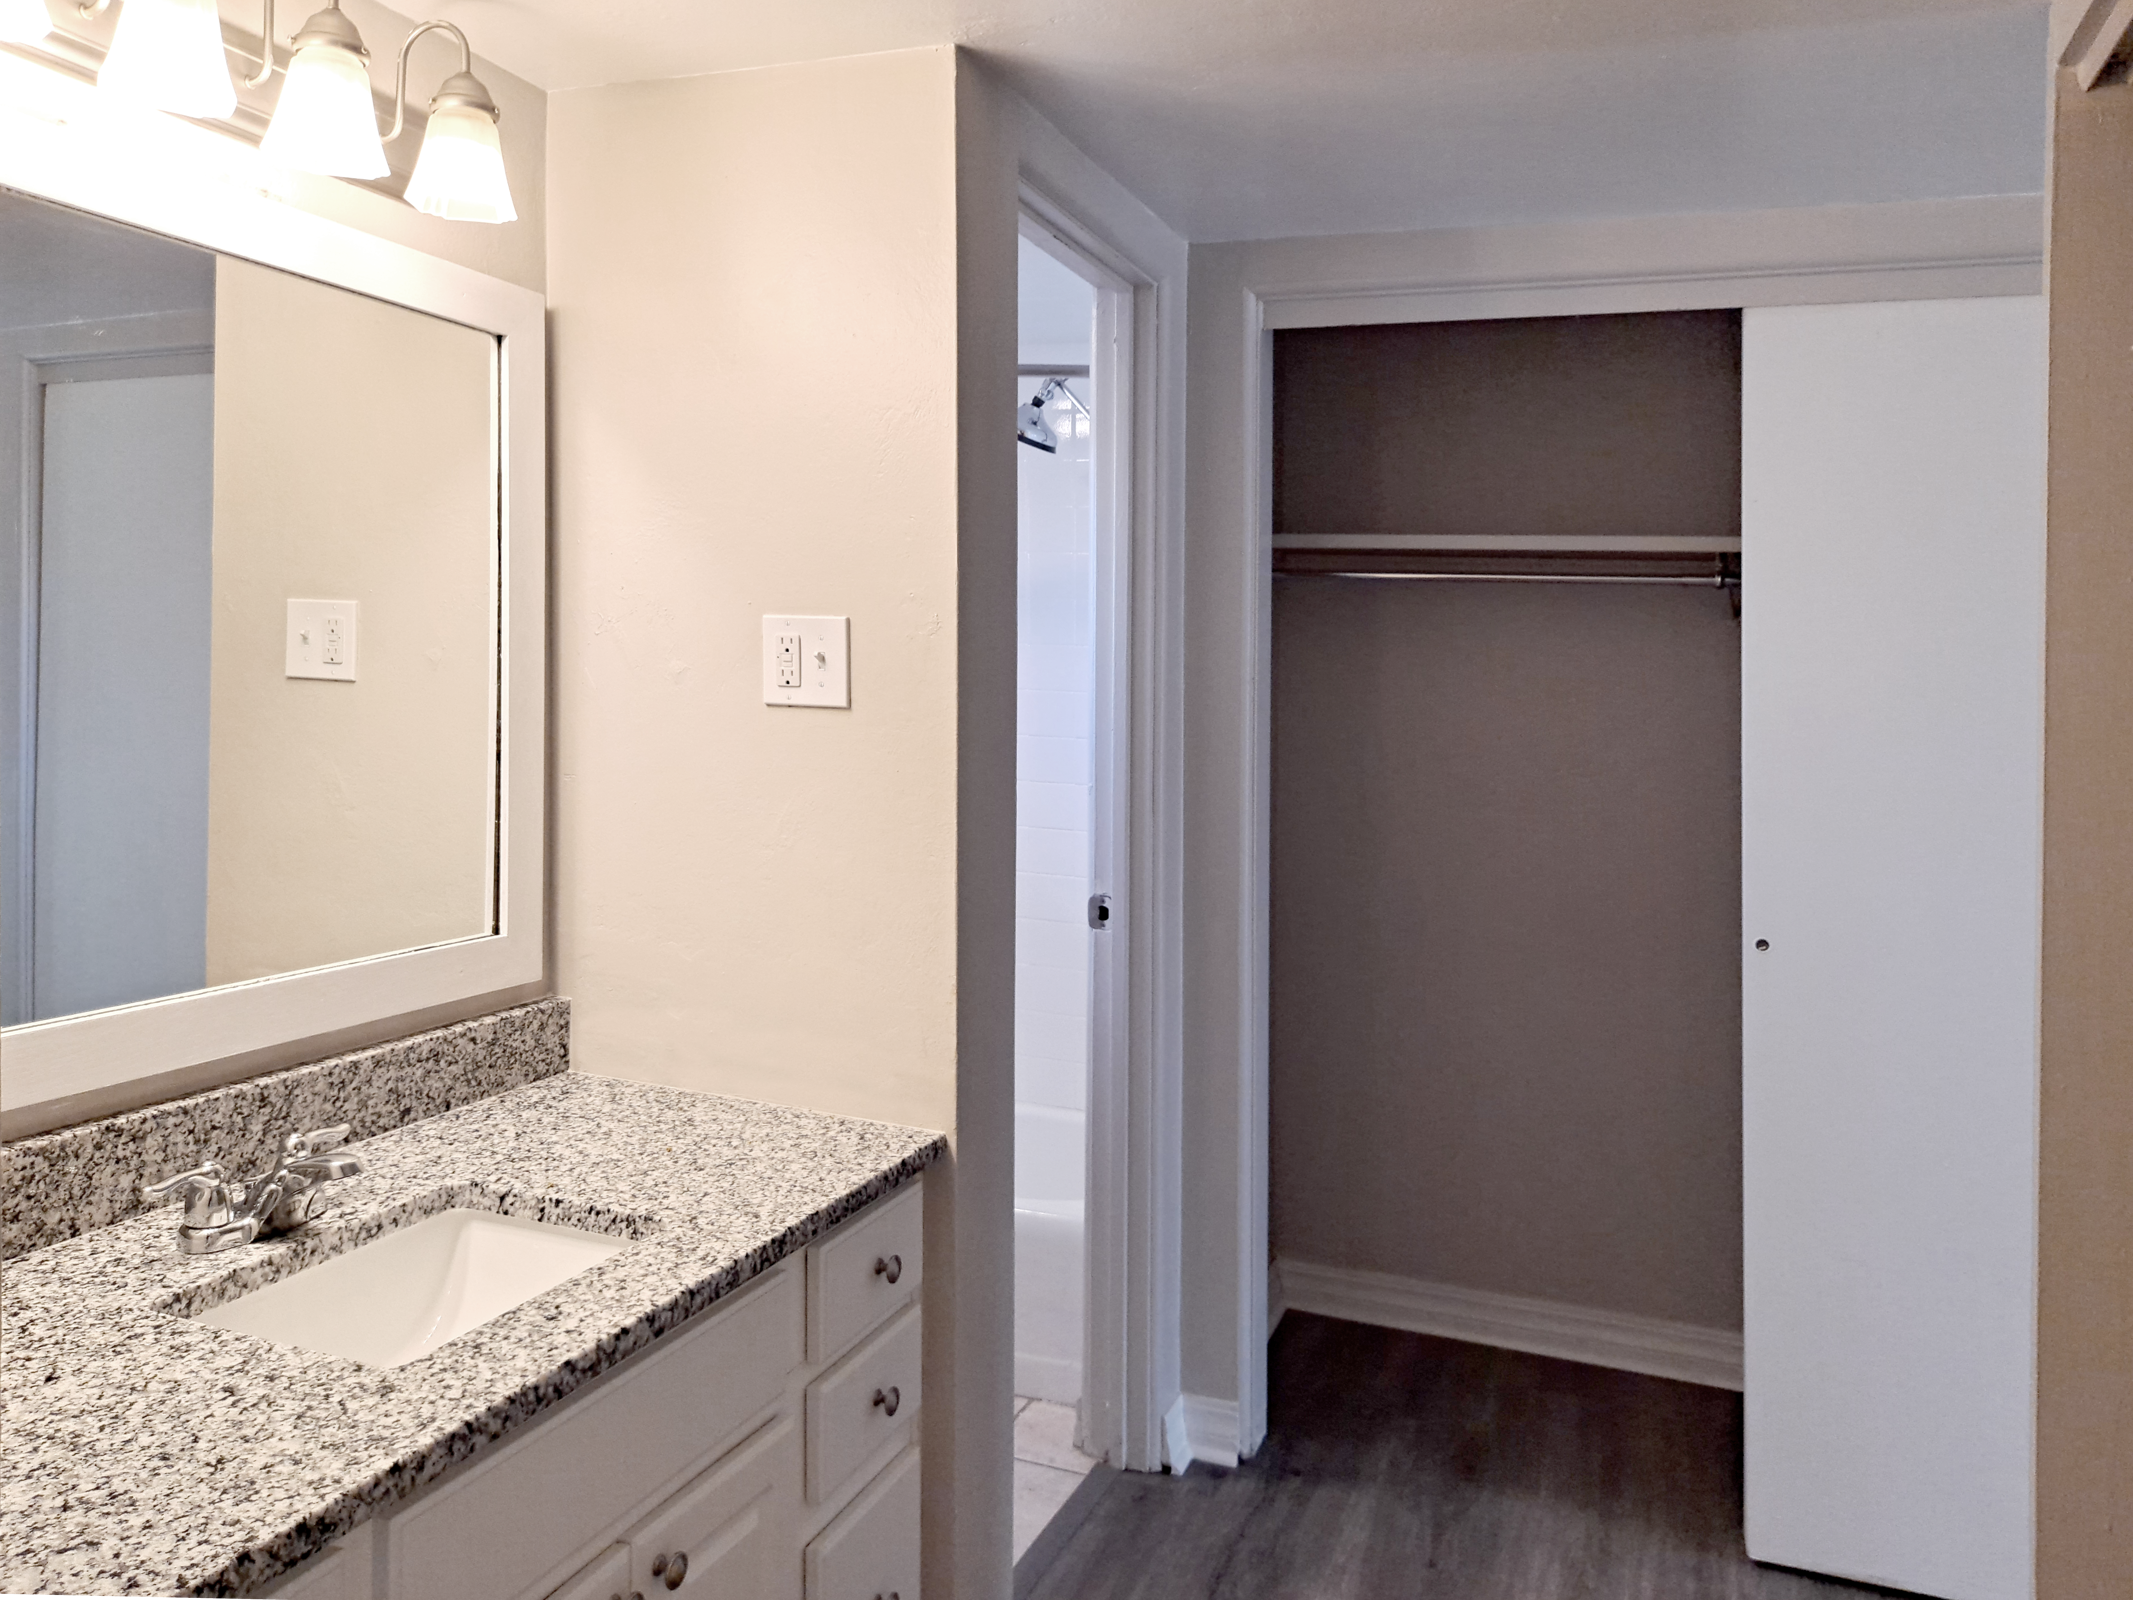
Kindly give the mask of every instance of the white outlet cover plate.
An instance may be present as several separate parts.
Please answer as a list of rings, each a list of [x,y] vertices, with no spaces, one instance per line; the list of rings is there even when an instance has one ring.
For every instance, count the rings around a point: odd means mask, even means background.
[[[762,620],[764,701],[769,705],[849,708],[849,617],[765,615]],[[800,681],[797,687],[781,686],[778,680],[778,639],[783,634],[801,635]]]
[[[287,601],[285,677],[352,682],[356,680],[359,604],[352,600],[291,599]],[[338,623],[338,639],[329,644],[329,632]]]

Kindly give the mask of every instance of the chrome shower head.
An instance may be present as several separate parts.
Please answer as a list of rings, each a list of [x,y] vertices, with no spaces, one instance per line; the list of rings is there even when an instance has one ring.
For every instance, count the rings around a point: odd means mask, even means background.
[[[1045,394],[1041,391],[1039,395],[1017,409],[1017,441],[1046,453],[1057,453],[1058,436],[1043,416]]]
[[[1029,403],[1017,409],[1017,437],[1019,442],[1047,453],[1057,453],[1058,435],[1045,418],[1044,410],[1055,398],[1064,400],[1072,409],[1080,411],[1084,417],[1093,416],[1088,407],[1072,391],[1062,376],[1047,377]]]

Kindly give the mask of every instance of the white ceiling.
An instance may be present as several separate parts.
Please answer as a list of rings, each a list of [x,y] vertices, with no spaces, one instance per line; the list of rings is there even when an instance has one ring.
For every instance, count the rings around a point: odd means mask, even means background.
[[[448,0],[444,12],[467,27],[482,54],[550,91],[951,42],[975,49],[1080,146],[1190,239],[1209,240],[1583,216],[2031,191],[2042,186],[2046,8],[2035,0],[781,0],[751,4],[674,0]]]

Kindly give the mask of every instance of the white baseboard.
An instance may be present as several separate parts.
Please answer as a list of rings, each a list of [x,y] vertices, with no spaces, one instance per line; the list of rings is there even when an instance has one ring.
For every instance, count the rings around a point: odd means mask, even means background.
[[[1163,1417],[1161,1445],[1162,1465],[1172,1473],[1182,1474],[1192,1461],[1189,1433],[1185,1421],[1185,1399],[1181,1393],[1173,1401]]]
[[[1163,1427],[1165,1464],[1174,1473],[1182,1473],[1196,1460],[1215,1466],[1233,1468],[1238,1465],[1239,1409],[1235,1401],[1180,1393],[1165,1416]]]
[[[1743,1388],[1743,1341],[1740,1333],[1609,1311],[1285,1259],[1275,1263],[1269,1279],[1270,1329],[1277,1281],[1283,1308],[1738,1391]]]

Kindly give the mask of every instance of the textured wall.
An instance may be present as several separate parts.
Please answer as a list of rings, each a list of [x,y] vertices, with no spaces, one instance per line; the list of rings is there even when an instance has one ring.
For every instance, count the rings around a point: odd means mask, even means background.
[[[2119,1600],[2133,1581],[2133,1304],[2133,1071],[2133,991],[2127,984],[2129,924],[2133,924],[2133,731],[2126,710],[2133,683],[2133,634],[2126,626],[2124,598],[2133,587],[2133,543],[2126,538],[2126,506],[2133,493],[2133,452],[2127,448],[2133,398],[2133,84],[2120,82],[2085,93],[2063,72],[2056,91],[2047,273],[2050,339],[2039,1294],[2038,1594],[2046,1600]]]
[[[927,1588],[946,1596],[1003,1589],[1008,1564],[1014,835],[1015,451],[1004,408],[1015,337],[1014,153],[986,91],[951,49],[936,49],[558,94],[551,103],[549,280],[553,337],[555,917],[557,987],[573,996],[578,1060],[593,1071],[952,1131],[953,1156],[928,1182]],[[768,708],[761,700],[760,618],[766,612],[850,616],[851,709]]]

